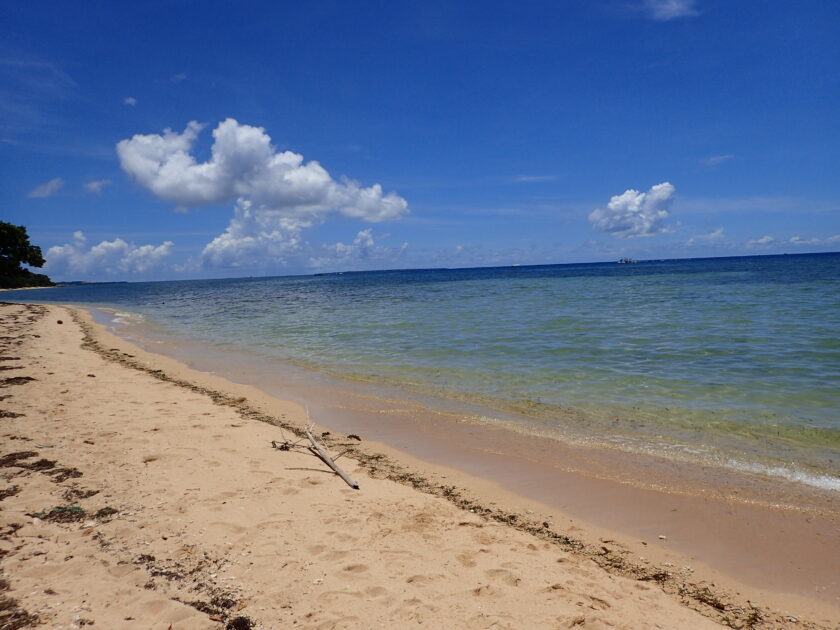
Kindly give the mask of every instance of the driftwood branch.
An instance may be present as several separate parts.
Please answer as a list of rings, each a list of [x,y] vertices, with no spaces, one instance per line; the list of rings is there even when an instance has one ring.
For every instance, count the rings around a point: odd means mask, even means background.
[[[306,435],[311,444],[310,451],[321,459],[325,463],[351,487],[355,489],[359,489],[358,483],[351,478],[342,470],[338,466],[334,460],[316,440],[311,431],[314,425],[311,425],[306,431]]]

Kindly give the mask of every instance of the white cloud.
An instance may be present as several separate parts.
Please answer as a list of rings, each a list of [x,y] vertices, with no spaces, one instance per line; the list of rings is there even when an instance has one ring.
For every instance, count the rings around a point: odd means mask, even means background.
[[[281,262],[301,246],[301,230],[324,221],[332,212],[374,223],[401,218],[409,212],[406,200],[394,193],[384,194],[379,183],[366,188],[349,179],[336,180],[316,161],[304,162],[303,156],[290,151],[278,152],[263,128],[246,125],[229,118],[219,124],[212,132],[214,140],[209,161],[199,163],[190,152],[203,126],[192,120],[181,134],[166,129],[162,134],[136,135],[117,144],[117,151],[123,170],[158,197],[175,203],[184,208],[235,201],[234,215],[226,231],[207,244],[202,253],[202,261],[208,266],[265,266],[266,259]]]
[[[749,246],[754,246],[758,245],[761,246],[768,245],[774,243],[776,239],[770,235],[766,235],[759,238],[749,240],[747,244]]]
[[[101,194],[104,187],[113,183],[107,179],[101,180],[93,180],[88,182],[84,184],[84,188],[89,192],[95,194]]]
[[[821,239],[815,237],[808,239],[804,239],[799,236],[795,236],[790,238],[788,242],[793,245],[816,245],[821,243]]]
[[[767,235],[747,241],[747,246],[750,247],[776,245],[811,246],[828,245],[832,245],[836,243],[840,243],[840,233],[826,238],[815,237],[805,238],[797,235],[786,239],[777,239],[771,236]]]
[[[667,21],[678,18],[687,17],[693,17],[700,14],[695,8],[695,0],[644,0],[644,7],[649,17],[658,21]]]
[[[268,210],[255,211],[251,201],[240,199],[235,206],[234,215],[224,233],[218,236],[205,246],[201,255],[201,264],[206,267],[230,267],[235,268],[264,267],[266,263],[283,264],[289,256],[299,251],[303,245],[301,230],[312,225],[294,218],[285,217],[278,213]]]
[[[137,98],[131,97],[126,97],[123,102],[125,104],[134,107],[138,102]]]
[[[52,196],[60,190],[66,183],[64,179],[60,178],[55,178],[38,186],[32,190],[27,194],[27,198],[44,198]]]
[[[170,254],[173,242],[167,241],[158,246],[150,245],[137,246],[118,238],[112,241],[104,241],[87,249],[87,239],[81,231],[75,231],[72,242],[64,245],[51,247],[46,254],[45,270],[58,276],[66,276],[70,274],[86,274],[111,276],[119,274],[142,274],[159,267],[163,260]]]
[[[721,227],[709,233],[690,238],[686,243],[686,245],[692,245],[698,241],[714,242],[724,238],[724,229],[725,228]]]
[[[675,187],[667,181],[653,186],[645,193],[630,188],[620,195],[613,196],[606,208],[597,208],[590,213],[589,220],[595,228],[621,238],[627,238],[653,235],[667,231],[663,223],[669,215],[669,209],[672,203]]]
[[[409,246],[407,242],[396,248],[376,243],[373,233],[372,227],[358,232],[355,238],[351,244],[338,243],[323,246],[320,255],[310,259],[309,263],[311,267],[319,268],[345,266],[343,267],[366,266],[364,262],[377,261],[386,261],[390,264],[405,253]]]
[[[703,161],[704,165],[711,168],[728,161],[736,157],[732,154],[725,154],[723,155],[713,156],[708,158]]]

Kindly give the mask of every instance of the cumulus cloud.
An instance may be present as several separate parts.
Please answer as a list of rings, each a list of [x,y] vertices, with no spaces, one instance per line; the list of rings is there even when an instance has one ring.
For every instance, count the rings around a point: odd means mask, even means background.
[[[695,0],[644,0],[644,8],[650,18],[659,21],[668,21],[674,19],[686,17],[693,17],[700,14],[695,7]]]
[[[243,124],[229,118],[219,124],[212,132],[214,140],[209,161],[198,162],[190,152],[203,126],[192,120],[181,134],[167,129],[162,134],[136,135],[117,144],[117,151],[123,170],[159,198],[173,202],[184,208],[235,201],[234,214],[225,232],[209,242],[202,253],[203,262],[212,266],[249,266],[269,258],[279,263],[301,246],[301,230],[324,221],[332,212],[370,222],[398,219],[408,214],[408,202],[393,192],[385,194],[378,183],[366,188],[349,179],[336,180],[316,161],[305,162],[302,155],[289,151],[278,151],[263,128]]]
[[[701,235],[694,237],[690,238],[686,243],[686,245],[693,245],[696,241],[714,242],[724,238],[724,229],[725,228],[721,227],[707,234]]]
[[[96,194],[101,194],[104,187],[113,183],[107,179],[101,180],[94,180],[87,182],[83,185],[86,190],[91,193]]]
[[[363,230],[359,231],[351,244],[338,243],[323,246],[321,254],[310,259],[309,263],[311,267],[318,268],[343,266],[353,266],[364,261],[386,260],[391,262],[396,258],[403,255],[410,245],[406,242],[397,248],[376,243],[372,228]]]
[[[170,253],[174,243],[167,241],[158,246],[150,245],[137,246],[118,238],[112,241],[103,241],[89,248],[87,246],[87,239],[82,231],[75,231],[72,242],[64,245],[51,247],[45,255],[46,263],[44,268],[47,272],[60,276],[71,274],[88,274],[112,276],[119,274],[142,274],[157,268]]]
[[[266,262],[281,264],[285,262],[289,256],[300,251],[303,244],[301,230],[312,225],[296,218],[285,217],[278,213],[267,210],[255,210],[251,201],[240,199],[235,206],[234,215],[224,233],[218,236],[205,246],[201,255],[201,265],[208,267],[217,267],[244,268],[265,266]]]
[[[58,192],[66,183],[64,179],[60,178],[55,178],[38,186],[32,190],[27,194],[27,198],[46,198],[51,196]]]
[[[630,188],[620,195],[612,196],[606,208],[597,208],[590,213],[589,219],[594,228],[621,238],[628,238],[653,235],[667,231],[663,223],[667,219],[675,190],[672,184],[665,182],[653,186],[645,193]]]
[[[123,102],[125,104],[134,107],[138,102],[137,98],[131,97],[126,97]]]

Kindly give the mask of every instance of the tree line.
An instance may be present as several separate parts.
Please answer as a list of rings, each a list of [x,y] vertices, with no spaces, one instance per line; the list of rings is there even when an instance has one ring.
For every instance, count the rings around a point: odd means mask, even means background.
[[[35,273],[22,265],[39,268],[43,266],[45,261],[40,248],[31,244],[25,227],[0,221],[0,288],[15,288],[49,286],[55,285],[46,275]]]

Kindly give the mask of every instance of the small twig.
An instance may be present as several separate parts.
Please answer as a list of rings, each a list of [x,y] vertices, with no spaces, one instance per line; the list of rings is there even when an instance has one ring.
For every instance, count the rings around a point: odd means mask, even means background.
[[[323,461],[351,487],[355,489],[359,489],[358,483],[351,478],[338,467],[334,460],[330,456],[316,440],[312,433],[312,429],[315,427],[313,422],[306,431],[306,435],[311,443],[310,450],[319,457]]]

